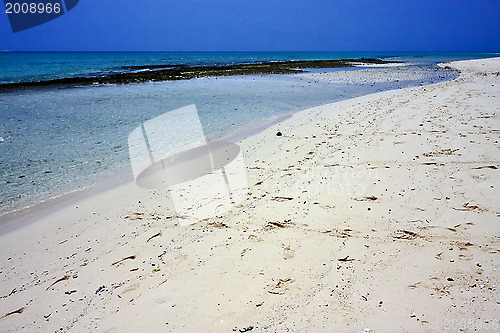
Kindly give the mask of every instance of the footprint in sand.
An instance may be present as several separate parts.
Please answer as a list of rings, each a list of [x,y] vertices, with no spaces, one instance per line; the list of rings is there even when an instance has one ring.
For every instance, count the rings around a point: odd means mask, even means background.
[[[295,254],[295,252],[294,250],[289,247],[291,246],[285,246],[283,243],[284,254],[283,256],[285,260],[288,260],[293,258]]]

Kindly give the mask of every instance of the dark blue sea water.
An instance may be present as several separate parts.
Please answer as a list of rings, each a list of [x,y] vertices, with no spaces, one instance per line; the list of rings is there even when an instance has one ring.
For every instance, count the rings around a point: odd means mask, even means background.
[[[0,213],[24,207],[104,179],[130,173],[127,139],[131,131],[142,123],[166,112],[191,104],[196,104],[206,136],[215,136],[255,124],[284,113],[384,90],[420,85],[454,78],[456,73],[435,67],[437,62],[499,56],[494,54],[357,53],[271,53],[245,52],[203,53],[22,53],[0,52],[0,83],[42,80],[65,77],[102,75],[124,71],[123,66],[170,64],[209,65],[247,63],[266,61],[335,59],[373,57],[404,61],[410,66],[368,69],[385,78],[375,83],[364,80],[327,81],[315,80],[303,75],[269,75],[205,78],[183,81],[146,83],[123,85],[106,85],[66,88],[62,87],[0,92]],[[346,77],[354,70],[330,69]]]

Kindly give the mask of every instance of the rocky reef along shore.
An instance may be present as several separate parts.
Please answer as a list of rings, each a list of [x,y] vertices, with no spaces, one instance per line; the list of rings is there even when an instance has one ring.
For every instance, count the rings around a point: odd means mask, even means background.
[[[363,59],[321,60],[303,61],[263,62],[259,63],[213,66],[166,65],[127,66],[121,67],[125,72],[116,74],[98,76],[76,77],[64,78],[40,81],[31,81],[0,84],[0,90],[20,89],[50,86],[66,86],[100,84],[122,84],[155,81],[182,80],[205,77],[225,76],[267,74],[287,74],[304,72],[309,68],[327,68],[350,67],[364,65],[374,65],[393,64],[397,62],[375,59]]]

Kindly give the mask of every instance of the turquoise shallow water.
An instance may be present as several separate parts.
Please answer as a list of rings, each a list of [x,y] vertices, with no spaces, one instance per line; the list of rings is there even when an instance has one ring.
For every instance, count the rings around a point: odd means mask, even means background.
[[[305,60],[342,59],[355,58],[377,58],[429,64],[446,61],[500,56],[498,53],[430,53],[414,52],[410,53],[390,52],[128,52],[93,53],[63,52],[0,52],[0,83],[5,83],[25,81],[35,81],[78,76],[95,76],[127,71],[121,68],[125,66],[182,64],[191,65],[221,65],[270,61]]]
[[[23,207],[103,179],[109,179],[130,171],[127,141],[129,133],[142,123],[166,112],[191,104],[196,105],[206,136],[218,135],[284,113],[384,90],[420,85],[452,78],[457,74],[433,66],[440,60],[451,60],[486,56],[466,54],[455,55],[421,54],[395,54],[383,54],[392,59],[403,59],[414,65],[398,68],[390,68],[386,71],[398,71],[398,80],[388,80],[374,84],[370,82],[345,83],[316,81],[297,75],[242,76],[219,78],[205,78],[185,81],[62,88],[48,88],[0,93],[0,213]],[[195,64],[212,64],[299,59],[328,59],[372,57],[378,54],[276,53],[151,53],[137,54],[117,53],[75,54],[45,53],[41,54],[23,53],[14,58],[12,54],[0,54],[1,79],[5,81],[33,80],[119,71],[121,66],[159,64],[163,62]],[[29,70],[27,63],[37,64]]]

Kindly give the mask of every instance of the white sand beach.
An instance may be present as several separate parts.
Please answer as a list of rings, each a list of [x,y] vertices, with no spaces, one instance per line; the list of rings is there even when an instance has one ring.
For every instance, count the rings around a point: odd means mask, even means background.
[[[444,63],[462,72],[455,80],[419,87],[378,93],[302,111],[254,136],[240,142],[248,176],[249,191],[245,199],[225,214],[185,226],[167,206],[166,193],[139,188],[133,183],[79,197],[6,219],[0,223],[0,332],[38,332],[285,332],[380,332],[483,331],[500,330],[500,236],[500,150],[500,58]],[[318,79],[337,79],[340,72],[328,74],[307,74]]]

